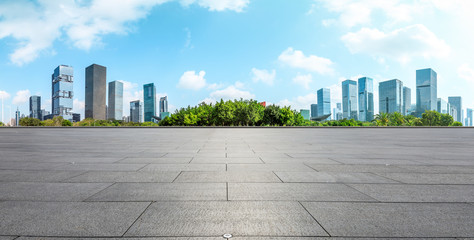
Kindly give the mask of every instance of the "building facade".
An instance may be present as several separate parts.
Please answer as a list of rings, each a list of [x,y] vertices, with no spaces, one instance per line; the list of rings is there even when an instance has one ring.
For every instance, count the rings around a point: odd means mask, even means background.
[[[73,92],[73,67],[65,65],[59,65],[54,71],[52,75],[52,110],[51,114],[54,116],[62,116],[66,120],[72,120],[73,100],[74,95]]]
[[[311,104],[311,110],[310,108],[311,112],[311,118],[317,117],[318,115],[318,105],[316,104]]]
[[[403,87],[403,106],[402,108],[403,112],[402,114],[406,116],[409,115],[410,115],[411,101],[411,89],[407,87]]]
[[[374,117],[374,113],[373,84],[373,78],[364,77],[359,79],[358,80],[358,94],[359,106],[359,120],[362,121],[368,121],[368,122],[372,121]]]
[[[468,126],[472,127],[473,125],[473,109],[467,108],[466,111],[466,119],[465,126]]]
[[[142,112],[142,105],[140,101],[138,100],[130,102],[130,122],[133,122],[140,123],[143,121]]]
[[[462,109],[462,99],[460,96],[456,96],[454,97],[448,97],[448,103],[449,103],[451,107],[456,109],[456,114],[454,115],[452,115],[454,119],[454,121],[463,122]]]
[[[352,80],[347,80],[342,82],[342,100],[343,118],[348,119],[353,119],[357,120],[358,119],[358,115],[357,86],[357,82]]]
[[[122,120],[123,116],[123,83],[119,81],[114,81],[109,83],[107,111],[108,113],[107,119]]]
[[[419,117],[427,110],[437,110],[437,73],[430,68],[426,69],[416,70],[416,93],[417,115]]]
[[[305,120],[310,120],[310,110],[308,109],[302,109],[301,108],[300,113],[303,117]]]
[[[163,96],[165,97],[161,97],[160,100],[160,113],[163,112],[168,112],[168,101],[167,96]]]
[[[450,107],[449,103],[444,100],[440,98],[438,98],[437,103],[437,110],[439,113],[446,114],[450,114]]]
[[[39,96],[31,96],[29,99],[29,107],[30,113],[29,117],[31,118],[35,118],[40,120],[42,119],[41,102],[41,97]]]
[[[153,121],[153,117],[156,116],[156,88],[153,83],[149,83],[144,85],[144,121],[147,122]]]
[[[20,118],[21,120],[20,113],[20,112],[18,108],[17,109],[15,113],[15,122],[14,126],[20,126],[19,124]]]
[[[91,118],[99,120],[106,120],[106,71],[106,67],[97,64],[93,64],[86,68],[85,75],[86,80],[85,87],[85,118]]]
[[[403,110],[402,111],[403,103],[403,83],[397,79],[385,81],[379,83],[379,113],[391,113],[398,112],[402,114]]]
[[[330,115],[331,113],[330,89],[326,88],[322,88],[317,91],[317,100],[318,112],[318,116]]]

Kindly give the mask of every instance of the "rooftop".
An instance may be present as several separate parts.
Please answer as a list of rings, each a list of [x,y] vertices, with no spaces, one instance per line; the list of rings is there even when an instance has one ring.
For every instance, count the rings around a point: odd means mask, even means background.
[[[223,234],[232,234],[235,240],[308,240],[317,237],[423,238],[474,237],[474,130],[461,128],[174,128],[0,128],[0,240],[7,240],[26,237],[97,238],[122,238],[155,237],[159,239],[223,239]]]

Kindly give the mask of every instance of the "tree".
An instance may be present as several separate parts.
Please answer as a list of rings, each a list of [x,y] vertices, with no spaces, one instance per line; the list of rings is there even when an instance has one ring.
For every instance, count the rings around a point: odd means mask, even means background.
[[[289,126],[293,126],[295,121],[293,120],[295,120],[294,116],[294,112],[289,108],[291,107],[283,107],[285,108],[280,108],[280,124],[278,125]]]
[[[424,126],[440,126],[441,124],[441,117],[440,113],[436,111],[432,111],[426,110],[425,113],[422,114],[422,121]]]
[[[454,120],[452,116],[448,114],[441,114],[440,123],[441,126],[451,126],[454,122]]]
[[[270,105],[265,108],[263,116],[263,123],[271,126],[280,125],[280,107],[276,105]]]
[[[463,126],[461,122],[456,121],[452,123],[451,126]]]
[[[405,125],[405,120],[404,116],[401,113],[397,112],[393,112],[395,113],[388,114],[389,120],[389,125],[392,126],[401,126]]]
[[[41,122],[40,120],[36,118],[24,117],[25,118],[21,118],[19,122],[20,126],[41,126]]]
[[[0,127],[4,126],[4,123],[0,121]]]
[[[375,116],[374,120],[377,126],[387,126],[389,123],[389,116],[388,114],[384,112],[381,112]]]

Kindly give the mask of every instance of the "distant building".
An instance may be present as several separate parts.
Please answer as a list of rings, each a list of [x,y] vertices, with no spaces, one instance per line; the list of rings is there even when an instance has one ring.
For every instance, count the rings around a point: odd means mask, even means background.
[[[398,112],[402,114],[403,98],[402,90],[403,88],[403,83],[397,79],[385,81],[379,83],[379,112],[390,113]]]
[[[410,115],[411,99],[411,89],[407,87],[403,87],[403,106],[402,104],[403,115]]]
[[[73,114],[72,122],[80,122],[81,120],[81,115],[78,113],[73,113],[72,116]]]
[[[41,120],[42,119],[41,102],[41,97],[39,96],[31,96],[29,99],[29,107],[30,113],[29,117],[34,118]]]
[[[322,88],[317,91],[318,112],[318,116],[322,116],[329,115],[331,114],[330,89],[326,88]]]
[[[373,120],[374,118],[374,110],[373,87],[373,79],[368,77],[358,78],[358,86],[359,92],[358,90],[359,104],[359,120],[361,121],[365,121],[369,122]]]
[[[266,102],[265,101],[263,102],[258,103],[264,107],[266,107]]]
[[[465,126],[473,126],[473,109],[467,108],[466,111],[466,121]]]
[[[142,116],[142,105],[140,101],[138,100],[130,102],[130,122],[133,122],[140,123],[143,121]]]
[[[171,116],[169,112],[160,112],[160,119],[162,120],[166,118],[166,117],[170,117]]]
[[[20,118],[21,120],[20,113],[20,112],[18,108],[17,109],[15,113],[15,126],[20,126],[19,124]]]
[[[160,100],[160,113],[163,112],[168,112],[168,103],[167,96],[163,96],[165,97],[161,97]]]
[[[86,68],[85,75],[86,82],[85,85],[85,118],[91,118],[99,120],[106,120],[106,67],[97,64],[93,64]]]
[[[107,119],[122,120],[123,114],[123,83],[119,81],[114,81],[109,83],[108,97],[108,101],[107,110],[108,114]]]
[[[439,113],[446,114],[450,114],[449,108],[450,110],[450,104],[444,100],[440,98],[438,98],[437,101],[437,110]]]
[[[305,120],[310,120],[310,110],[306,109],[302,109],[301,108],[300,113],[303,117]]]
[[[311,104],[311,110],[310,108],[311,112],[311,118],[319,116],[318,115],[318,104]]]
[[[430,68],[426,69],[416,70],[416,93],[417,115],[419,117],[427,110],[437,110],[437,73]]]
[[[448,97],[448,102],[450,105],[452,107],[456,109],[456,115],[452,115],[455,121],[462,122],[463,122],[462,105],[462,98],[458,96],[454,97]]]
[[[347,80],[342,82],[342,100],[343,118],[348,119],[353,119],[357,120],[358,119],[358,115],[357,86],[357,82],[352,80]]]
[[[151,84],[145,84],[144,87],[144,121],[147,122],[153,121],[153,117],[156,116],[156,88],[153,83],[149,83]]]
[[[336,106],[334,116],[335,116],[334,119],[337,120],[342,120],[343,118],[342,107],[342,103],[336,103]]]
[[[73,68],[69,66],[65,65],[59,65],[54,71],[52,75],[52,110],[51,114],[55,116],[62,116],[66,120],[72,120],[73,100],[74,95],[73,92]]]

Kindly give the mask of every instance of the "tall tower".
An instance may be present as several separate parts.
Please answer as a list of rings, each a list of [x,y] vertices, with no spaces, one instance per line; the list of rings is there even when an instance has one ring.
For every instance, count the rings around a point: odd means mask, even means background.
[[[160,100],[160,113],[163,112],[168,112],[168,103],[167,96],[163,96],[165,97],[161,97]]]
[[[416,110],[417,116],[421,117],[421,114],[428,110],[437,110],[437,73],[430,68],[425,69],[416,70]]]
[[[448,102],[450,105],[452,107],[456,109],[456,114],[452,116],[455,118],[454,120],[462,123],[463,122],[462,111],[462,98],[459,96],[455,97],[448,97]]]
[[[359,96],[358,94],[359,100],[359,120],[362,121],[367,121],[369,122],[373,120],[374,116],[374,110],[373,87],[373,78],[364,77],[359,79],[358,80],[358,86],[359,92],[358,90]]]
[[[122,120],[123,114],[123,83],[119,81],[114,81],[109,83],[108,98],[108,119],[121,120]]]
[[[42,119],[41,112],[41,97],[39,96],[30,96],[29,101],[30,105],[29,106],[30,110],[30,114],[29,117],[33,118]]]
[[[153,121],[153,116],[156,116],[156,88],[153,83],[149,83],[144,85],[144,121],[147,122]]]
[[[62,116],[66,120],[72,120],[73,100],[74,95],[73,92],[73,67],[65,65],[59,65],[54,71],[52,75],[52,116]]]
[[[403,111],[403,115],[409,115],[409,110],[411,106],[411,89],[407,87],[403,87],[403,105],[402,109]]]
[[[106,67],[97,64],[93,64],[86,68],[85,73],[86,77],[85,92],[85,118],[91,118],[99,120],[106,120]]]
[[[130,122],[134,122],[138,123],[142,122],[142,105],[140,101],[138,100],[130,102]]]
[[[403,83],[397,79],[386,81],[379,83],[379,112],[391,113],[398,112],[402,114],[403,102]]]
[[[318,116],[322,116],[331,114],[331,110],[330,93],[330,89],[326,88],[322,88],[317,91],[318,112]]]
[[[343,118],[348,119],[353,119],[357,120],[358,119],[358,115],[357,88],[357,82],[352,80],[347,80],[342,82],[342,102],[343,114]]]

